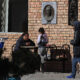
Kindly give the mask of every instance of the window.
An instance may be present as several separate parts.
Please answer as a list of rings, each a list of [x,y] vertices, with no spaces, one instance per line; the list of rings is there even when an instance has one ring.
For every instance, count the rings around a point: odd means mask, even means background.
[[[70,25],[72,25],[75,20],[78,20],[78,0],[69,0],[69,10],[68,8],[69,12],[68,23]]]
[[[0,26],[3,27],[2,33],[3,32],[23,32],[28,30],[28,0],[4,0],[5,4],[3,8],[4,10],[5,8],[5,13],[4,11],[6,18],[3,16],[2,23],[4,22],[5,22],[3,26],[3,24]]]

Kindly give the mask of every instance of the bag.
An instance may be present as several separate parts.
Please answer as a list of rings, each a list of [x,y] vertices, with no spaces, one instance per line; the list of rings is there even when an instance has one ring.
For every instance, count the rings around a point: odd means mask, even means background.
[[[3,48],[4,44],[4,42],[0,42],[0,48]]]

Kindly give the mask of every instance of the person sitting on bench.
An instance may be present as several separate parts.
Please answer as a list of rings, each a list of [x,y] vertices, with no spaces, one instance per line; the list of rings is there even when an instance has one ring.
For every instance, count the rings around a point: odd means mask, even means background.
[[[22,34],[18,40],[17,39],[16,45],[14,49],[14,51],[21,49],[20,48],[20,46],[35,46],[35,43],[30,39],[29,38],[29,34],[26,32]]]

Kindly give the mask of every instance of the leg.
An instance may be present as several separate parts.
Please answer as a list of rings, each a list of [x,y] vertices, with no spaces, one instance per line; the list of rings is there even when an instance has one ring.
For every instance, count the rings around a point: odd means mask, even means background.
[[[76,65],[78,61],[77,62],[77,58],[73,58],[72,63],[72,76],[75,77],[76,73]]]
[[[72,73],[69,77],[68,75],[67,78],[75,78],[76,72],[76,70],[77,58],[73,58],[72,63]]]
[[[80,56],[78,59],[78,63],[77,70],[78,68],[78,73],[80,73]]]
[[[40,55],[41,61],[41,71],[44,72],[44,65],[45,61],[44,58],[45,52],[45,48],[41,47],[42,48],[38,48],[38,54]]]

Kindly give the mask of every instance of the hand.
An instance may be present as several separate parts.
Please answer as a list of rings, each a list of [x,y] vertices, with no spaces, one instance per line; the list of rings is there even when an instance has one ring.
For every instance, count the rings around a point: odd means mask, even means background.
[[[73,44],[74,40],[72,40],[71,39],[70,44]]]
[[[30,46],[30,42],[27,42],[26,45],[29,46]]]

